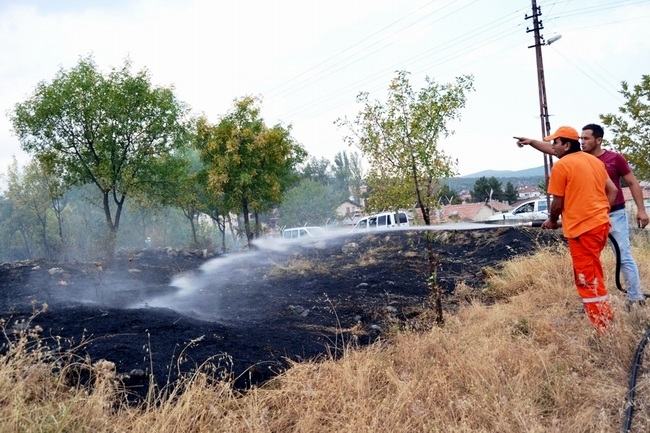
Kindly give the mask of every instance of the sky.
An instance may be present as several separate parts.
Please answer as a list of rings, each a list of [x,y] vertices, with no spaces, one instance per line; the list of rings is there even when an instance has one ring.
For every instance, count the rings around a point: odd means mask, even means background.
[[[529,148],[518,149],[512,136],[541,137],[536,67],[532,33],[525,32],[532,27],[530,0],[423,0],[401,1],[375,0],[239,0],[235,2],[200,0],[68,0],[0,0],[0,174],[6,171],[14,156],[22,166],[30,160],[13,132],[9,118],[15,104],[29,98],[39,81],[51,81],[59,70],[72,68],[81,58],[90,55],[105,73],[130,61],[134,71],[147,68],[155,85],[172,86],[178,98],[189,106],[192,115],[204,115],[214,123],[232,107],[233,100],[250,94],[262,98],[262,114],[267,124],[291,125],[294,138],[313,156],[331,159],[340,150],[352,150],[342,140],[348,131],[333,124],[337,118],[353,118],[360,108],[355,99],[358,92],[368,91],[373,99],[385,100],[387,87],[396,70],[409,70],[414,88],[422,87],[426,75],[443,84],[460,75],[473,74],[475,87],[459,120],[452,124],[454,135],[440,140],[440,147],[458,161],[457,171],[460,176],[487,169],[516,170],[543,165],[542,155]],[[650,70],[650,0],[538,0],[546,39],[559,34],[562,39],[542,48],[551,126],[570,125],[578,129],[588,123],[599,122],[599,114],[617,112],[624,100],[618,92],[622,81],[634,83]]]

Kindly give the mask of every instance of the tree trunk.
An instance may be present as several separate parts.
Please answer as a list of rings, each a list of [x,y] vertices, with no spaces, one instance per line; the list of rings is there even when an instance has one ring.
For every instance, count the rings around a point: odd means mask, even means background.
[[[108,229],[108,238],[105,245],[106,249],[105,252],[107,260],[111,260],[114,256],[115,250],[116,248],[117,234],[119,227],[121,215],[125,198],[123,194],[119,200],[116,194],[113,190],[113,198],[116,206],[114,219],[111,214],[109,198],[110,190],[108,191],[103,191],[103,204],[105,217]]]
[[[255,227],[255,231],[254,235],[255,238],[259,238],[260,236],[261,228],[260,226],[259,215],[257,211],[254,211]]]
[[[41,225],[41,233],[44,251],[44,255],[49,259],[51,259],[51,253],[50,248],[47,237],[47,216],[46,214],[42,217],[44,218],[38,217],[38,218]]]
[[[22,225],[19,229],[19,231],[23,240],[25,246],[26,256],[27,259],[32,258],[32,251],[30,245],[29,240],[26,233],[26,231]]]
[[[223,228],[220,228],[222,241],[222,253],[226,254],[226,236],[225,223],[225,219],[223,223]]]
[[[237,250],[239,250],[240,246],[239,245],[239,237],[235,231],[232,224],[232,219],[229,213],[227,217],[227,218],[229,230],[230,230],[231,236],[233,243]],[[239,216],[237,215],[238,223],[239,221]]]
[[[243,198],[242,201],[242,210],[244,218],[244,227],[248,246],[251,247],[252,234],[250,229],[249,208],[248,198]]]
[[[191,227],[193,243],[193,248],[198,248],[198,241],[196,232],[196,228],[194,222],[195,217],[196,213],[193,209],[189,208],[183,208],[182,211],[185,217],[189,220]]]

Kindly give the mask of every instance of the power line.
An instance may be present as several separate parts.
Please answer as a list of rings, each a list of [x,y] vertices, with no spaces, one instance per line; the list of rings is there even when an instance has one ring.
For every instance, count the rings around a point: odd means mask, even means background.
[[[287,113],[288,118],[298,113],[310,112],[309,108],[337,99],[348,97],[344,92],[360,85],[373,83],[379,80],[384,80],[385,74],[390,70],[395,70],[392,68],[388,68],[337,90],[331,94],[303,104],[293,109]],[[433,67],[442,65],[478,50],[485,46],[519,32],[519,28],[509,30],[492,35],[491,39],[486,39],[483,43],[473,46],[468,50],[466,49],[458,50],[444,57],[435,59],[435,61],[427,64],[419,70],[413,72],[418,73],[424,71]],[[386,85],[382,82],[380,86],[365,87],[364,91],[372,91],[380,89]],[[420,59],[399,65],[403,67],[410,64],[417,63]],[[519,25],[515,27],[521,27],[521,23]]]
[[[650,3],[649,0],[623,0],[615,3],[609,2],[593,5],[584,8],[574,9],[560,15],[552,16],[546,18],[546,21],[554,21],[565,18],[568,18],[579,15],[588,15],[622,7],[634,6],[634,5],[646,3]]]
[[[557,48],[553,48],[555,52],[561,56],[565,60],[574,67],[587,78],[603,90],[615,98],[620,102],[624,102],[623,98],[617,92],[613,92],[611,88],[603,84],[586,71],[569,57],[564,54],[559,50]]]
[[[301,83],[293,88],[286,89],[275,93],[273,96],[282,96],[290,94],[307,86],[311,83],[315,81],[331,75],[376,53],[396,43],[399,39],[393,38],[386,43],[370,51],[364,51],[362,56],[358,56],[359,53],[352,53],[345,58],[342,62],[332,64],[322,70],[316,74],[306,79]],[[470,2],[457,8],[433,21],[428,23],[429,26],[441,20],[459,12],[480,0],[471,0]],[[391,36],[413,27],[418,23],[424,20],[428,16],[425,16],[392,34]],[[363,48],[363,50],[366,50],[379,44],[383,41],[387,39],[387,36]]]
[[[349,51],[359,46],[376,35],[380,34],[400,22],[412,15],[427,7],[437,0],[432,0],[421,7],[414,10],[383,27],[375,31],[356,42],[328,57],[317,64],[307,69],[287,80],[283,83],[269,90],[268,94],[273,94],[282,88],[309,73],[328,63],[328,62]],[[459,1],[460,0],[454,0],[440,8],[426,14],[426,16],[441,10]]]
[[[433,51],[439,54],[448,50],[465,42],[470,42],[478,37],[484,36],[488,32],[497,27],[501,27],[501,23],[509,17],[518,13],[524,9],[519,9],[483,25],[468,33],[465,33],[428,49],[420,53],[401,62],[392,65],[351,84],[339,89],[332,95],[317,99],[317,101],[326,100],[330,100],[336,97],[338,93],[361,84],[366,84],[375,77],[383,76],[386,72],[394,70],[398,67],[402,68],[410,64],[416,63],[427,56]],[[468,52],[473,52],[476,48],[468,50],[465,47],[460,50],[457,50],[444,57],[436,59],[434,65],[439,65],[462,55]],[[500,40],[503,36],[508,36],[517,32],[517,28],[522,26],[518,24],[511,30],[501,31],[487,37],[492,38],[498,35]],[[300,112],[304,107],[313,106],[314,101],[310,101],[290,111],[289,113]],[[488,39],[488,43],[494,41]],[[481,43],[478,47],[485,45]]]

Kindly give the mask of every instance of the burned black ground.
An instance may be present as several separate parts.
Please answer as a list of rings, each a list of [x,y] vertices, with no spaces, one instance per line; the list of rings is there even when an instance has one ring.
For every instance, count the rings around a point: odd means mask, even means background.
[[[239,387],[265,381],[286,366],[286,359],[298,360],[336,353],[343,341],[366,344],[386,332],[389,327],[405,323],[428,309],[428,264],[424,231],[411,230],[368,234],[356,234],[275,248],[263,248],[245,254],[207,259],[202,254],[161,250],[121,253],[113,263],[47,263],[40,260],[0,264],[0,313],[8,333],[44,302],[49,307],[31,321],[42,328],[42,337],[52,346],[75,347],[78,355],[113,361],[131,389],[136,392],[145,390],[149,371],[160,385],[208,361],[223,374],[231,374]],[[531,253],[540,245],[557,242],[557,234],[530,229],[502,227],[468,231],[441,231],[433,233],[434,248],[439,264],[437,280],[445,293],[444,305],[449,314],[458,304],[453,288],[460,282],[479,290],[483,283],[485,270],[515,255]],[[169,284],[174,275],[186,271],[178,288]]]

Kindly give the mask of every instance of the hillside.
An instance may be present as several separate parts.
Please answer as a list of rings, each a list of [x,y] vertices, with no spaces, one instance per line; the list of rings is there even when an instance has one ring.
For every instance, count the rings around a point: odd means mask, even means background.
[[[519,170],[486,170],[466,175],[460,177],[462,178],[475,178],[484,177],[511,178],[519,178],[540,177],[544,177],[544,165],[541,166],[527,169]]]

